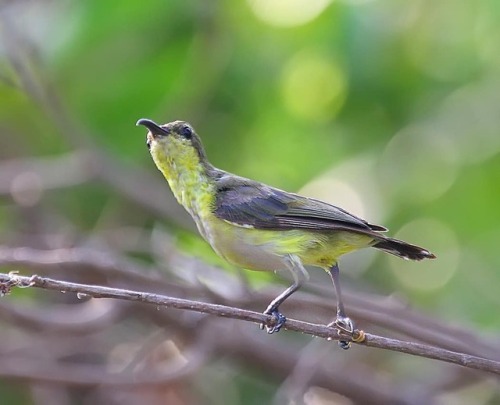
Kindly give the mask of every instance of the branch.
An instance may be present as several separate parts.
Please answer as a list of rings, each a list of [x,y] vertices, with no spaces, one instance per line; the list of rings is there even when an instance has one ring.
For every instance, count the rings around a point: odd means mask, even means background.
[[[188,284],[170,282],[159,271],[111,252],[79,247],[44,250],[21,247],[0,246],[0,266],[23,269],[28,272],[58,278],[62,272],[84,272],[87,277],[77,281],[86,283],[91,270],[100,276],[91,278],[92,284],[119,283],[119,288],[128,288],[129,284],[135,288],[170,295],[196,297],[200,299],[207,297],[213,298],[217,304],[244,307],[252,307],[265,306],[282,291],[277,287],[267,287],[263,293],[256,294],[245,291],[245,286],[228,273],[179,252],[171,241],[163,237],[158,243],[169,252],[160,258],[174,274],[186,280],[190,280]],[[344,291],[344,296],[349,313],[362,323],[379,326],[397,333],[402,337],[457,352],[466,352],[476,356],[500,361],[498,346],[466,330],[423,315],[413,311],[408,311],[406,303]],[[296,293],[293,300],[286,304],[298,316],[306,307],[318,315],[315,319],[328,319],[334,309],[330,301],[323,298],[330,295],[331,291],[319,287],[307,286],[313,293],[307,293],[305,289]],[[214,285],[218,285],[223,277],[224,291],[212,289]],[[210,281],[201,283],[197,277],[203,269],[203,278]],[[39,326],[47,325],[45,321],[38,320]],[[183,269],[180,274],[174,269]],[[38,318],[31,320],[36,322]]]
[[[46,278],[35,275],[30,277],[20,276],[14,273],[4,274],[0,272],[0,294],[5,295],[14,287],[32,287],[65,292],[73,292],[90,296],[96,298],[110,298],[141,302],[169,308],[181,309],[252,322],[259,324],[263,323],[271,327],[274,323],[274,318],[260,313],[227,306],[200,302],[176,298],[152,293],[67,282]],[[463,353],[455,352],[423,344],[394,339],[372,334],[365,333],[365,339],[359,344],[364,346],[380,348],[438,360],[500,375],[500,362],[495,361]],[[286,329],[331,340],[339,340],[339,332],[336,328],[296,320],[288,319],[286,323]]]

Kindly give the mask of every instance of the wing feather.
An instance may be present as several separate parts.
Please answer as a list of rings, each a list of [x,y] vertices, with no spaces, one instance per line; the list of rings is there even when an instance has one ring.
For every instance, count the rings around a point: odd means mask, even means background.
[[[384,227],[370,224],[340,208],[317,200],[301,196],[260,184],[251,180],[235,176],[229,175],[220,178],[217,182],[217,196],[213,213],[219,218],[243,226],[249,226],[260,229],[274,229],[279,230],[296,229],[319,230],[351,230],[369,234],[375,231],[386,231]]]

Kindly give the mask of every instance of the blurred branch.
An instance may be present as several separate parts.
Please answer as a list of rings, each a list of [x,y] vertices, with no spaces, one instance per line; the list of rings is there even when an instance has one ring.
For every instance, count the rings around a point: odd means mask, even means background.
[[[19,78],[20,87],[48,117],[63,139],[77,150],[86,150],[86,158],[74,161],[72,168],[76,169],[83,165],[83,174],[76,170],[76,172],[70,170],[71,174],[78,173],[78,182],[94,178],[101,181],[130,200],[156,214],[166,218],[177,225],[187,229],[194,229],[194,225],[182,208],[175,202],[172,194],[168,192],[163,182],[156,180],[137,167],[130,167],[103,150],[96,142],[97,137],[93,136],[81,124],[76,122],[55,88],[44,74],[44,66],[37,53],[34,44],[4,15],[0,12],[0,20],[7,57]],[[45,160],[43,166],[36,160],[30,159],[25,162],[38,174],[44,184],[60,187],[72,185],[72,179],[65,182],[60,173],[66,173],[67,168],[62,161],[55,160],[48,165]],[[39,174],[36,169],[40,167],[44,169],[49,169],[49,174],[60,168],[59,174],[54,177],[60,181],[53,185],[54,179],[44,173],[48,170],[42,170]],[[24,162],[15,162],[16,166]],[[10,188],[10,180],[6,183]],[[132,127],[135,120],[131,120]]]
[[[241,280],[222,270],[178,251],[173,242],[164,237],[159,241],[164,251],[169,252],[160,258],[170,269],[183,269],[179,275],[188,284],[168,281],[164,274],[138,262],[112,252],[79,247],[45,250],[22,247],[12,247],[0,246],[0,265],[23,269],[35,273],[42,273],[57,278],[60,274],[59,270],[72,271],[72,276],[78,274],[86,275],[84,282],[88,283],[90,272],[100,276],[92,279],[92,283],[100,284],[111,281],[125,288],[142,288],[154,293],[160,289],[163,294],[194,297],[224,305],[246,307],[264,307],[281,292],[279,286],[265,288],[263,292],[255,293],[244,289]],[[349,312],[358,321],[366,324],[375,325],[395,332],[406,339],[410,339],[458,352],[465,352],[480,357],[499,360],[498,347],[468,330],[463,329],[408,309],[407,305],[394,299],[383,298],[345,291],[346,305]],[[329,319],[335,309],[331,301],[324,298],[331,295],[331,291],[318,288],[311,288],[311,292],[307,292],[309,285],[302,291],[297,292],[287,306],[296,316],[302,314],[307,307],[307,313],[315,313],[318,320]],[[203,274],[204,283],[198,279],[199,274]],[[31,323],[36,324],[38,318],[32,317]],[[38,328],[43,327],[43,322],[38,321]],[[226,288],[220,289],[221,279]]]
[[[432,390],[415,389],[415,381],[396,381],[384,378],[380,379],[376,377],[377,370],[369,366],[369,361],[359,361],[360,357],[366,359],[364,355],[357,356],[353,349],[353,353],[341,351],[333,360],[328,350],[332,345],[325,340],[314,339],[305,347],[294,344],[293,339],[271,339],[263,333],[259,334],[253,334],[244,329],[225,321],[226,329],[222,329],[222,322],[218,322],[218,342],[221,350],[220,355],[230,354],[263,373],[272,372],[279,381],[284,381],[285,386],[290,379],[295,379],[293,387],[285,393],[286,398],[280,395],[280,389],[276,394],[277,403],[303,403],[300,391],[312,386],[321,387],[331,390],[348,398],[355,404],[378,404],[382,405],[393,404],[435,404],[431,398],[437,393]],[[226,330],[232,333],[220,333]],[[311,351],[318,351],[311,356]]]
[[[109,186],[132,202],[156,215],[166,218],[186,229],[194,229],[194,225],[182,208],[173,201],[173,197],[162,181],[158,180],[136,167],[131,168],[119,162],[110,155],[96,149],[82,149],[77,151],[54,157],[35,158],[33,157],[0,162],[0,195],[8,195],[13,193],[15,182],[25,174],[35,175],[35,181],[22,183],[23,191],[28,191],[31,187],[38,191],[43,191],[74,186],[91,181],[100,181]]]
[[[153,284],[163,286],[168,285],[164,278],[159,272],[153,271],[145,266],[141,266],[136,263],[133,265],[128,261],[119,256],[115,256],[110,252],[102,252],[95,249],[79,248],[66,248],[47,250],[28,248],[13,248],[0,246],[0,266],[25,266],[36,271],[44,271],[64,268],[66,272],[68,269],[75,270],[82,269],[86,271],[93,270],[107,276],[124,277],[133,282],[149,285]]]
[[[109,339],[101,340],[97,334],[73,335],[53,329],[51,324],[46,325],[48,329],[38,329],[36,334],[28,330],[25,335],[16,333],[15,341],[3,332],[1,338],[3,342],[0,352],[0,377],[10,380],[30,382],[48,382],[69,386],[98,386],[104,388],[119,385],[121,389],[136,386],[131,380],[133,370],[140,381],[147,381],[147,376],[137,368],[129,369],[138,361],[143,367],[144,350],[160,341],[167,331],[178,336],[172,341],[179,342],[178,349],[186,351],[184,341],[192,342],[194,338],[198,343],[191,343],[188,347],[194,347],[198,344],[208,345],[210,359],[206,359],[205,364],[213,362],[213,359],[230,359],[240,364],[250,364],[252,368],[279,381],[287,379],[291,370],[300,362],[302,341],[292,339],[271,339],[264,333],[259,333],[253,324],[208,316],[193,312],[180,315],[173,311],[160,311],[156,305],[138,305],[133,302],[118,300],[91,300],[77,305],[104,303],[120,307],[121,317],[126,318],[127,329],[133,331],[134,322],[140,322],[141,330],[139,341],[145,340],[139,349],[127,350],[126,363],[121,370],[121,379],[114,373],[110,376],[109,367],[110,352],[117,346],[109,346]],[[339,350],[335,346],[323,339],[312,339],[309,343],[319,345],[327,351],[335,351],[338,356],[334,361],[326,354],[316,361],[309,383],[344,395],[357,403],[368,403],[376,405],[399,404],[403,405],[432,404],[431,396],[437,393],[429,388],[415,395],[414,381],[396,383],[389,380],[372,379],[375,372],[369,363],[356,360],[362,354],[354,348],[350,354]],[[88,364],[80,365],[87,357],[105,359],[102,364],[94,364],[94,380],[89,376],[79,382],[76,377],[90,368]],[[21,364],[26,364],[28,357],[37,366],[31,369],[24,368],[9,376],[11,366],[2,368],[2,364],[15,364],[18,358]],[[44,326],[44,318],[51,319],[54,305],[36,311],[39,326]],[[140,386],[154,388],[160,386],[158,373],[148,373],[152,379]],[[116,320],[107,325],[105,336],[112,336],[117,325]],[[22,328],[31,326],[10,317],[8,321]],[[151,329],[143,327],[151,322],[159,328],[151,333]],[[64,362],[64,372],[59,371],[58,364]],[[120,335],[119,345],[124,345],[125,337]],[[42,375],[38,371],[43,367],[48,371]],[[4,299],[5,303],[11,301],[13,306],[20,303]],[[3,304],[0,299],[0,315]],[[76,359],[69,363],[64,359]],[[471,376],[470,370],[463,368]],[[192,357],[187,351],[188,360]],[[71,299],[67,293],[64,298]],[[76,306],[69,303],[68,308]]]
[[[151,370],[140,372],[132,372],[128,371],[112,373],[107,371],[101,366],[81,364],[71,364],[60,362],[48,365],[46,361],[36,361],[32,359],[28,360],[17,357],[11,360],[7,356],[3,356],[0,366],[0,376],[13,379],[28,380],[40,382],[63,383],[78,386],[100,385],[121,386],[144,386],[172,384],[179,381],[196,372],[204,361],[209,351],[206,345],[202,343],[195,346],[193,352],[183,364],[175,364],[164,366],[159,370],[155,371]]]
[[[89,153],[83,152],[74,152],[50,158],[38,158],[32,157],[24,159],[18,159],[6,161],[0,161],[0,194],[11,194],[15,180],[20,176],[27,172],[34,173],[39,181],[34,186],[42,190],[56,189],[78,185],[87,181],[95,176],[95,168],[92,164]]]
[[[130,163],[126,164],[115,159],[112,155],[100,152],[95,154],[96,164],[99,164],[98,179],[120,194],[136,204],[154,214],[168,219],[168,221],[177,225],[184,229],[195,230],[194,222],[189,217],[185,210],[177,203],[163,180],[158,177],[155,177],[138,167],[134,167]]]
[[[0,304],[0,318],[29,330],[49,330],[57,332],[62,331],[66,336],[69,334],[85,335],[94,333],[115,322],[125,316],[119,305],[112,305],[116,302],[99,301],[99,305],[95,305],[96,301],[88,301],[76,306],[61,305],[59,308],[54,304],[49,312],[39,307],[29,306],[24,306],[5,301]]]
[[[30,277],[22,276],[12,273],[7,274],[0,274],[0,292],[4,295],[10,292],[13,287],[33,287],[64,292],[73,292],[90,296],[96,298],[110,298],[141,302],[170,308],[181,309],[258,323],[263,323],[270,326],[274,325],[274,317],[251,311],[220,305],[182,299],[144,292],[81,284],[62,281],[41,277],[34,275]],[[366,333],[364,341],[360,343],[362,345],[395,351],[438,360],[455,364],[500,375],[500,362],[482,358],[462,353],[458,353],[427,345],[399,340]],[[286,325],[286,329],[332,340],[339,340],[339,332],[336,328],[288,319]]]

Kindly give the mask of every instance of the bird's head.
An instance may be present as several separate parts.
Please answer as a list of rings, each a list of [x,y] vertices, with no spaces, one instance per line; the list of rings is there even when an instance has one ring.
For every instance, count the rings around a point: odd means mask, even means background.
[[[208,164],[200,138],[189,123],[182,121],[176,121],[161,125],[156,124],[154,121],[147,119],[139,119],[136,124],[145,126],[148,130],[146,141],[147,146],[155,163],[168,179],[174,177],[199,171]]]

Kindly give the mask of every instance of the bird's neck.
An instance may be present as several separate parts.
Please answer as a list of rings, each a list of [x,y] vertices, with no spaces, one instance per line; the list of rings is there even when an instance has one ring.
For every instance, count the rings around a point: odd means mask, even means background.
[[[212,190],[214,183],[209,174],[211,166],[209,163],[201,162],[198,156],[176,156],[175,160],[170,155],[156,156],[152,155],[156,164],[168,182],[173,193],[178,202],[194,217],[211,205],[206,203],[209,198],[213,195]]]

